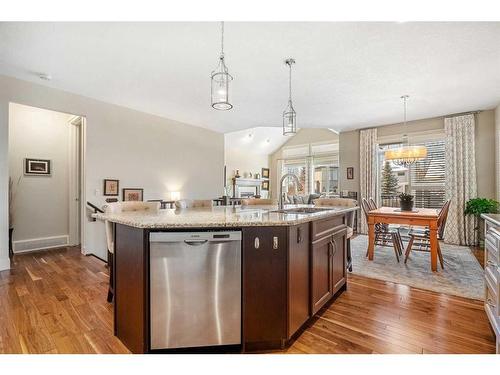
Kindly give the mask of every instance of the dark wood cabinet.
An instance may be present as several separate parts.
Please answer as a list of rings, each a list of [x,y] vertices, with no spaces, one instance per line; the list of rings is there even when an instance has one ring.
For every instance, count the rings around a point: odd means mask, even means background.
[[[313,240],[311,244],[311,311],[312,315],[318,312],[345,283],[346,273],[345,263],[346,257],[346,229],[342,222],[333,220],[329,222],[326,220],[317,224],[313,223]]]
[[[286,339],[286,313],[287,291],[286,287],[288,238],[287,233],[289,227],[251,227],[243,229],[243,324],[244,350],[260,350],[284,347]]]
[[[288,275],[288,317],[287,338],[290,339],[310,317],[310,281],[309,277],[310,261],[310,223],[307,223],[289,227]]]
[[[257,227],[243,228],[243,323],[244,351],[260,350],[282,348],[319,309],[326,304],[345,283],[346,231],[342,216],[287,227]]]

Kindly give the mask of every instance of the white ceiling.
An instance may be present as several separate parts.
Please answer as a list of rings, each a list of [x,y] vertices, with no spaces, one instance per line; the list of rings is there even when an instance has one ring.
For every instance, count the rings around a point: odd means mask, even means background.
[[[290,136],[284,136],[282,133],[282,129],[277,127],[257,127],[243,130],[225,133],[225,146],[237,150],[241,154],[247,153],[250,155],[267,155],[271,154],[277,150],[290,139]]]
[[[357,128],[399,122],[402,118],[401,94],[410,94],[408,118],[413,120],[472,110],[492,108],[500,102],[500,23],[226,23],[225,31],[227,64],[234,79],[231,95],[234,109],[226,112],[213,110],[210,106],[210,73],[216,66],[220,46],[219,23],[0,23],[0,73],[150,113],[223,132],[265,126],[279,127],[287,98],[287,69],[283,64],[284,58],[291,56],[298,60],[293,72],[294,102],[299,127],[324,127],[340,131]],[[42,81],[37,76],[38,71],[52,75],[52,81]]]

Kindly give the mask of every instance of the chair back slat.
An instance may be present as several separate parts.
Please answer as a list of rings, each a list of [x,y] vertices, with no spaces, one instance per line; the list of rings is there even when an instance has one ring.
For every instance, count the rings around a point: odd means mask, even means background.
[[[367,200],[364,198],[362,198],[361,206],[365,215],[366,220],[368,221],[368,213],[371,209],[369,204]]]
[[[368,201],[368,202],[370,209],[370,210],[374,210],[378,208],[378,207],[375,201],[371,196]]]
[[[438,220],[438,237],[441,239],[445,238],[444,237],[444,232],[446,224],[449,209],[451,202],[451,200],[447,200],[441,209],[439,213]]]

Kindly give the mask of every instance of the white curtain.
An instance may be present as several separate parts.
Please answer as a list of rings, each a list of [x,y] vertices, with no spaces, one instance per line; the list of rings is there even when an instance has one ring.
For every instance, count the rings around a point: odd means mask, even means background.
[[[367,199],[371,197],[376,199],[377,175],[377,129],[372,129],[360,130],[360,199],[365,198]],[[365,234],[369,231],[364,213],[360,213],[361,221],[361,225],[360,232]]]
[[[475,155],[475,116],[472,114],[467,115],[445,118],[444,122],[445,124],[446,142],[445,149],[446,171],[446,190],[447,198],[451,200],[444,236],[447,243],[459,245],[472,245],[474,240],[473,221],[472,217],[464,215],[465,204],[469,199],[477,197],[477,189]]]

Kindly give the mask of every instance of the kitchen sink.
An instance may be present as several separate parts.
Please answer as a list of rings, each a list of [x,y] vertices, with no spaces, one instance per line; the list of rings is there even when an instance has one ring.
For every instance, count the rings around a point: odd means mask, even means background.
[[[328,208],[306,207],[300,207],[298,208],[291,208],[278,210],[270,211],[275,213],[292,214],[311,214],[319,212],[331,210]]]

